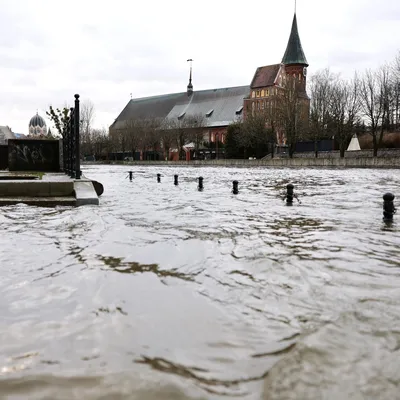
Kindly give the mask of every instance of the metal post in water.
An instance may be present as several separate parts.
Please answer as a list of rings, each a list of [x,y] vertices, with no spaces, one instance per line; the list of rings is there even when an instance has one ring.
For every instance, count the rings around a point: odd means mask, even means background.
[[[174,175],[174,185],[176,185],[177,187],[178,183],[178,175]]]
[[[160,183],[161,181],[161,174],[158,173],[157,176],[157,182]]]
[[[393,221],[393,216],[396,212],[396,209],[394,205],[394,200],[395,196],[391,193],[387,193],[383,195],[384,204],[383,202],[383,220],[386,221]]]
[[[233,194],[235,194],[235,195],[239,193],[238,186],[238,182],[239,181],[235,180],[233,182]]]
[[[287,185],[287,189],[286,200],[287,204],[291,204],[293,203],[294,191],[294,186],[293,184],[289,184]]]
[[[199,177],[198,180],[199,181],[198,186],[198,190],[201,191],[204,189],[203,184],[203,177]]]
[[[133,171],[129,171],[129,178],[131,182],[133,178]]]

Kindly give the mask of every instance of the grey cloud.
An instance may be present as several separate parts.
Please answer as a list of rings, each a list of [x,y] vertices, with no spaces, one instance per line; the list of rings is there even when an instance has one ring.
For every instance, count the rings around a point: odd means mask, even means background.
[[[44,34],[43,25],[39,25],[44,21],[39,21],[34,18],[30,19],[29,16],[23,15],[18,15],[18,12],[13,12],[7,8],[2,8],[0,16],[0,47],[4,47],[8,49],[17,47],[21,41],[32,43],[38,46],[42,46],[46,44],[48,40],[48,34]]]
[[[40,70],[46,66],[46,61],[39,54],[34,57],[21,54],[19,56],[15,56],[10,54],[3,53],[1,56],[1,66],[4,68],[10,68],[18,70]]]

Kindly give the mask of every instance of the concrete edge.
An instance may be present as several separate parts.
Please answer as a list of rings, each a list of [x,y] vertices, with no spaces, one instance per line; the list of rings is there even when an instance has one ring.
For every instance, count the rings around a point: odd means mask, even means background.
[[[76,206],[91,205],[99,205],[99,199],[93,184],[90,180],[74,180],[74,193],[76,200]]]

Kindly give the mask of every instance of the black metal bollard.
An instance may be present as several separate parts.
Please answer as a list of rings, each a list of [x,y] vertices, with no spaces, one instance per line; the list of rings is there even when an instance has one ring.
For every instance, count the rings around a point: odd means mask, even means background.
[[[157,182],[160,183],[161,181],[161,174],[158,173],[157,176]]]
[[[177,187],[178,183],[178,175],[174,175],[174,185],[176,185]]]
[[[133,171],[129,171],[129,178],[131,182],[133,178]]]
[[[294,188],[293,184],[289,184],[287,185],[287,189],[286,200],[287,204],[292,204],[293,202],[294,192]]]
[[[387,193],[383,195],[384,204],[383,205],[383,217],[384,221],[393,221],[393,216],[396,212],[396,209],[394,205],[394,200],[395,196],[391,193]]]
[[[203,184],[203,177],[199,177],[198,179],[199,183],[198,186],[198,190],[201,191],[204,189]]]
[[[238,186],[238,182],[239,181],[235,180],[233,182],[233,194],[235,194],[235,195],[239,193]]]

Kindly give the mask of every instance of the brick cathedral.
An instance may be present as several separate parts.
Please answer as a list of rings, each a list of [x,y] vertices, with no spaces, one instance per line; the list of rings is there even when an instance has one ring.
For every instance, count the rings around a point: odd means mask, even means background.
[[[245,119],[249,112],[253,114],[268,109],[272,110],[279,94],[289,77],[297,82],[298,93],[306,107],[308,117],[310,100],[306,92],[307,74],[308,63],[302,47],[298,30],[296,13],[295,12],[288,42],[281,63],[257,68],[250,85],[196,91],[193,86],[192,79],[192,72],[190,68],[189,82],[185,92],[158,95],[150,97],[131,99],[110,127],[110,136],[123,133],[131,121],[149,118],[170,121],[180,121],[187,117],[201,115],[204,119],[204,140],[211,143],[220,142],[224,143],[228,125],[235,122]],[[276,142],[278,147],[284,147],[286,143],[284,132],[278,128]],[[188,143],[185,147],[187,161],[193,157],[193,144]],[[164,154],[163,158],[172,160],[177,158],[176,154]],[[145,159],[145,155],[141,151],[135,158]]]

